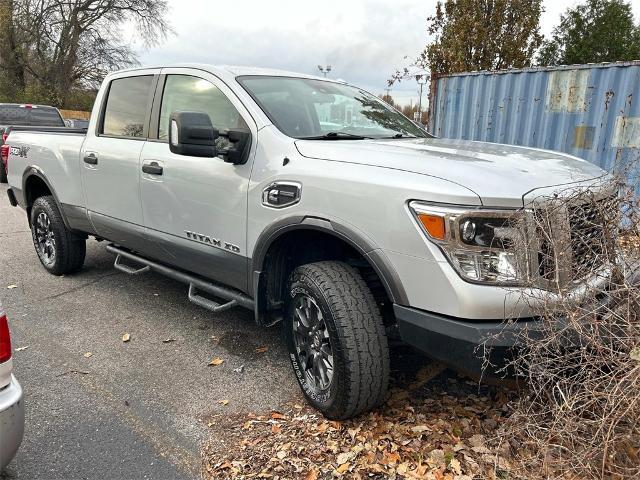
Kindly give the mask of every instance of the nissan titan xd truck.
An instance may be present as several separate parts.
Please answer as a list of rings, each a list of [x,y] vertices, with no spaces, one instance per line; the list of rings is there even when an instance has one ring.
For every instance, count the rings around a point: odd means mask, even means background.
[[[519,294],[533,285],[542,294],[553,299],[555,285],[574,281],[559,275],[579,257],[580,234],[569,216],[559,217],[553,231],[567,239],[575,254],[558,259],[563,265],[542,271],[531,252],[537,240],[535,229],[523,235],[512,219],[533,216],[542,194],[559,196],[566,185],[582,186],[593,194],[611,195],[606,189],[608,174],[596,166],[568,154],[516,146],[436,138],[377,97],[349,83],[288,72],[253,68],[186,64],[179,66],[127,70],[108,75],[97,95],[87,131],[59,128],[13,127],[3,154],[8,168],[9,202],[25,209],[39,260],[49,273],[62,276],[82,269],[87,237],[106,241],[117,269],[134,276],[152,270],[185,283],[190,301],[216,313],[239,306],[253,310],[257,324],[268,326],[281,322],[293,371],[308,402],[329,418],[346,419],[381,404],[386,398],[390,372],[389,342],[398,340],[417,347],[436,359],[470,372],[480,364],[478,346],[509,350],[518,331],[538,322],[534,306],[519,301]]]

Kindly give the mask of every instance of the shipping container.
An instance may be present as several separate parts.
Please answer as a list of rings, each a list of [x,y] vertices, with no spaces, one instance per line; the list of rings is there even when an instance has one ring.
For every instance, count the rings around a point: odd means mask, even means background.
[[[439,137],[521,145],[565,152],[587,160],[610,171],[627,173],[638,188],[638,167],[632,172],[629,166],[640,164],[640,61],[473,72],[440,76],[433,80],[430,92],[429,131]]]

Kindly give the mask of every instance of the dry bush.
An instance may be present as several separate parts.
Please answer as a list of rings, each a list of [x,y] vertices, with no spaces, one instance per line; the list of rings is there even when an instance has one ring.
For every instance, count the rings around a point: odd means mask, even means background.
[[[523,305],[541,319],[536,327],[519,335],[519,349],[506,368],[524,382],[525,388],[500,436],[503,441],[508,441],[518,465],[515,473],[527,478],[640,478],[640,284],[640,212],[637,195],[627,182],[615,181],[581,188],[566,188],[549,196],[537,198],[529,211],[528,224],[523,226],[537,271],[529,278],[530,287],[522,300]]]

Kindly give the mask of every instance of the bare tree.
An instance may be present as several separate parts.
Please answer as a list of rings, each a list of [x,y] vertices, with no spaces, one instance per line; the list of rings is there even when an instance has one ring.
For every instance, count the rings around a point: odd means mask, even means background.
[[[4,38],[13,38],[17,43],[10,49],[11,61],[16,63],[25,78],[24,87],[50,96],[58,105],[65,106],[71,92],[75,89],[95,88],[109,70],[127,67],[138,63],[135,54],[122,39],[122,26],[130,22],[135,25],[137,34],[147,46],[159,43],[171,30],[166,20],[167,0],[2,0],[6,5],[0,25]],[[11,64],[3,57],[3,66]]]
[[[24,90],[25,86],[24,54],[23,47],[24,43],[24,38],[20,39],[20,35],[15,26],[13,14],[14,10],[14,0],[0,0],[0,45],[4,46],[0,50],[0,62],[2,66],[3,72],[1,79],[3,84],[2,89],[7,95],[14,96],[17,91]]]

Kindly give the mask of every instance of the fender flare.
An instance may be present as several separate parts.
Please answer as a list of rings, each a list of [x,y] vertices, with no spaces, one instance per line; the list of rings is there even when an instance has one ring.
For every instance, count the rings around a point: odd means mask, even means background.
[[[31,206],[28,202],[28,193],[26,189],[27,181],[32,177],[37,177],[44,182],[53,197],[65,225],[66,229],[73,230],[70,226],[64,210],[54,189],[41,168],[31,165],[26,168],[22,177],[22,198],[25,210],[28,212]],[[31,222],[30,215],[27,215],[29,223]]]
[[[253,280],[250,284],[254,298],[258,298],[258,284],[260,275],[263,269],[267,253],[272,244],[285,233],[295,230],[315,230],[332,235],[348,244],[361,254],[370,264],[379,277],[390,300],[394,303],[402,305],[408,305],[408,298],[399,276],[391,263],[383,251],[362,233],[354,228],[337,221],[319,217],[313,215],[295,214],[280,219],[265,229],[260,235],[254,249],[250,264],[250,274]]]

